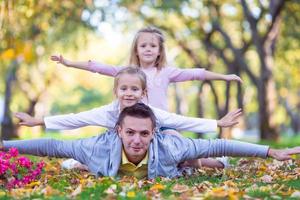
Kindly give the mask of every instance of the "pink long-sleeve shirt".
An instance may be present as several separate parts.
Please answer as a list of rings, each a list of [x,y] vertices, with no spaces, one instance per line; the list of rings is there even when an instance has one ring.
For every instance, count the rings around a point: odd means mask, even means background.
[[[143,99],[143,102],[148,103],[153,106],[164,110],[168,110],[167,93],[168,85],[173,82],[180,82],[194,80],[205,80],[205,69],[196,68],[192,69],[183,69],[172,67],[164,67],[159,71],[154,67],[151,68],[143,69],[142,70],[146,75],[147,79],[148,99],[146,98]],[[125,67],[120,67],[108,65],[92,61],[89,62],[87,70],[105,75],[114,77],[120,70]]]

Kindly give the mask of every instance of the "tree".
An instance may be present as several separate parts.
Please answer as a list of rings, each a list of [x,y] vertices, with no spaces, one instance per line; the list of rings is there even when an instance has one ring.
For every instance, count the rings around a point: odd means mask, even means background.
[[[83,2],[81,1],[63,1],[59,3],[55,1],[39,1],[34,0],[30,1],[0,1],[1,10],[0,25],[1,29],[0,40],[1,63],[4,76],[6,79],[3,85],[5,90],[4,94],[5,104],[5,115],[1,125],[2,138],[7,139],[15,136],[15,128],[12,122],[10,108],[13,98],[12,94],[17,95],[21,90],[26,98],[18,101],[28,102],[26,110],[31,114],[34,114],[34,107],[45,90],[45,87],[49,85],[54,78],[53,74],[42,65],[40,61],[42,57],[48,55],[51,50],[50,46],[58,42],[63,44],[70,43],[74,43],[80,31],[88,27],[81,19],[83,10],[88,7],[93,7],[90,1]],[[64,22],[68,19],[68,23]],[[36,75],[33,78],[32,74]],[[50,75],[51,79],[48,78]]]

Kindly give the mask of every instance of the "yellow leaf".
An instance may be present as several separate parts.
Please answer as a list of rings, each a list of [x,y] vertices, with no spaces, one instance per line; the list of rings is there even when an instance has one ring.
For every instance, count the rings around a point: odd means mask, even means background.
[[[32,187],[40,185],[40,181],[35,181],[33,182],[32,182],[26,185],[26,187]]]
[[[130,191],[128,192],[127,193],[127,197],[130,198],[134,198],[136,195],[134,191]]]
[[[33,52],[33,48],[31,43],[26,43],[24,47],[23,53],[24,57],[24,59],[26,62],[30,62],[32,61],[34,56]]]
[[[11,48],[5,51],[1,54],[2,59],[8,60],[12,60],[15,56],[15,52],[14,49]]]
[[[225,188],[220,187],[218,188],[213,188],[211,191],[211,195],[217,197],[226,197],[228,194],[228,192],[223,189]]]
[[[165,188],[165,186],[159,183],[157,183],[151,187],[150,190],[164,190]]]
[[[259,168],[260,171],[265,172],[267,169],[267,167],[263,165],[260,165]]]

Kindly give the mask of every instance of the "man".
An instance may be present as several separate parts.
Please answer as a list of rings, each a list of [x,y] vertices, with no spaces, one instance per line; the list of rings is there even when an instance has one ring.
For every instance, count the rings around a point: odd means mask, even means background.
[[[124,109],[120,115],[116,127],[116,131],[109,131],[101,135],[90,138],[70,141],[62,141],[50,139],[44,139],[17,141],[3,141],[3,148],[6,150],[12,147],[16,147],[22,153],[41,156],[62,157],[73,158],[88,166],[89,170],[94,174],[98,176],[132,175],[136,175],[140,178],[144,177],[153,178],[158,176],[171,177],[181,176],[181,171],[178,164],[188,160],[205,157],[228,156],[252,156],[265,158],[270,157],[280,160],[284,160],[291,159],[290,155],[300,153],[300,147],[296,147],[291,149],[278,150],[272,149],[267,146],[252,144],[248,143],[222,139],[214,140],[191,139],[173,135],[157,133],[155,125],[155,117],[151,109],[143,104],[139,103]]]

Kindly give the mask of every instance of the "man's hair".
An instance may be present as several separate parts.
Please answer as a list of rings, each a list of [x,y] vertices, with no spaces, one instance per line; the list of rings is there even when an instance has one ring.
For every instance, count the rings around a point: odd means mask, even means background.
[[[128,116],[145,119],[146,118],[150,118],[150,121],[151,119],[153,130],[156,126],[156,118],[151,108],[143,103],[136,103],[135,105],[128,107],[124,108],[120,114],[116,124],[116,128],[117,126],[121,126],[123,122],[125,117]]]

